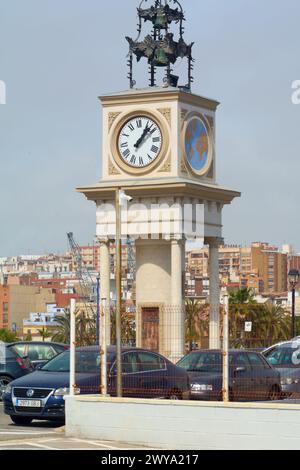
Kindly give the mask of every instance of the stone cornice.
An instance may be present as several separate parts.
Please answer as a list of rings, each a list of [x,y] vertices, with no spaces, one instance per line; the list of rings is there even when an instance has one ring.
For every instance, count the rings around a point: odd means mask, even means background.
[[[105,200],[109,201],[114,200],[115,191],[119,188],[123,188],[129,194],[134,198],[161,197],[180,197],[204,200],[218,202],[224,204],[230,204],[236,198],[241,196],[241,193],[214,185],[199,184],[182,180],[175,179],[174,181],[173,180],[140,182],[136,183],[128,181],[126,182],[119,181],[101,183],[91,186],[77,188],[77,192],[84,194],[88,200],[94,201]]]
[[[197,95],[174,88],[158,88],[156,89],[146,89],[121,92],[116,94],[100,96],[99,98],[104,108],[107,107],[122,104],[128,104],[132,105],[137,104],[178,101],[178,102],[208,109],[214,111],[216,110],[220,103],[218,101]]]

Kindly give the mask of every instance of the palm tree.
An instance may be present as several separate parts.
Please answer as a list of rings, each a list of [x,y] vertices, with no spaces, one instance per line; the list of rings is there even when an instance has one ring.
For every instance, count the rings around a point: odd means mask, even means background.
[[[39,329],[37,330],[41,337],[43,342],[45,342],[46,339],[51,337],[52,335],[52,333],[48,331],[47,330],[44,326],[42,329]]]
[[[1,328],[0,331],[0,341],[4,342],[5,343],[10,343],[18,341],[18,338],[15,332],[12,331],[5,328]]]
[[[76,346],[83,346],[94,345],[96,341],[96,322],[95,315],[85,309],[80,309],[75,312],[76,318]],[[69,343],[70,339],[70,312],[68,309],[64,315],[59,315],[55,317],[55,322],[59,324],[55,332],[52,336],[52,341],[64,343]]]
[[[252,290],[247,288],[242,288],[235,292],[231,292],[229,296],[229,303],[232,305],[253,304],[257,302],[255,300],[254,298],[254,294]]]
[[[68,309],[65,314],[66,315],[59,315],[55,317],[55,322],[59,324],[55,332],[52,337],[52,341],[58,342],[61,343],[66,343],[66,344],[70,342],[70,312]]]
[[[252,290],[247,288],[242,288],[235,292],[231,292],[229,296],[230,311],[229,312],[229,326],[230,342],[233,347],[239,347],[244,346],[245,342],[245,321],[252,321],[253,315],[253,310],[257,304]]]
[[[88,310],[86,309],[80,309],[76,314],[76,344],[79,346],[83,346],[94,345],[96,342],[96,317],[93,311]]]
[[[269,305],[265,305],[256,313],[258,313],[256,321],[256,330],[257,338],[260,338],[261,346],[269,346],[276,342],[287,340],[290,338],[291,324],[291,320],[290,316],[282,307],[278,306]]]
[[[24,341],[29,342],[33,341],[32,340],[32,336],[31,332],[28,332],[24,338],[23,337]]]
[[[191,298],[186,300],[185,307],[185,338],[188,343],[189,347],[189,352],[193,350],[193,345],[198,339],[198,332],[196,326],[200,309],[201,304],[200,304],[199,300]]]
[[[136,330],[134,318],[126,312],[121,312],[121,338],[122,344],[126,345],[130,345],[135,344],[136,340]],[[116,309],[112,307],[110,311],[111,323],[111,343],[116,345]]]
[[[208,331],[209,327],[208,325],[207,306],[203,304],[197,299],[191,298],[187,298],[185,305],[185,336],[189,346],[189,351],[191,351],[193,347],[193,343],[197,342],[201,342],[201,338],[208,336]]]

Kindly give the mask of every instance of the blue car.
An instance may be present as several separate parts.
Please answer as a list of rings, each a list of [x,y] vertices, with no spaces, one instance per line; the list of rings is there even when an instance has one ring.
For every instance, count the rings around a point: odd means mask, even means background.
[[[293,340],[284,342],[274,345],[267,349],[262,353],[270,365],[280,373],[281,380],[282,396],[283,398],[300,399],[300,338],[296,338]]]
[[[65,417],[65,409],[64,396],[69,393],[69,371],[70,355],[69,351],[65,351],[34,372],[25,377],[15,380],[8,385],[3,396],[4,412],[9,415],[14,423],[21,425],[29,425],[33,419],[40,420],[63,421]],[[190,398],[190,385],[188,373],[157,353],[137,348],[127,348],[122,350],[122,374],[123,396],[128,397],[153,398],[186,399]],[[98,346],[78,348],[76,352],[76,394],[99,394],[100,386],[100,366],[101,358]],[[116,396],[116,347],[109,347],[107,351],[108,387],[108,393],[112,396]]]
[[[279,399],[281,395],[280,378],[280,373],[273,368],[260,353],[252,350],[230,350],[229,355],[229,392],[231,401],[246,400],[272,400]],[[223,371],[221,350],[200,350],[191,352],[178,362],[177,365],[185,369],[190,376],[191,386],[191,399],[196,400],[222,400]]]
[[[10,344],[2,344],[3,352],[4,358],[0,362],[0,401],[8,384],[12,381],[33,371],[33,367],[28,357],[24,357],[18,354],[18,351]]]

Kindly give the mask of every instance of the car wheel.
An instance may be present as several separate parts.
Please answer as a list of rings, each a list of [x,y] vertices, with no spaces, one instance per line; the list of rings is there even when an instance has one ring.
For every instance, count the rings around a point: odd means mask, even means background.
[[[281,399],[280,398],[280,391],[277,385],[274,385],[269,392],[268,399],[272,401]]]
[[[31,418],[18,416],[10,416],[10,417],[14,424],[26,426],[31,424],[32,420]]]
[[[169,395],[168,398],[170,400],[182,400],[182,394],[179,390],[175,389],[177,390],[172,390]]]
[[[3,375],[4,376],[0,376],[0,401],[1,401],[5,390],[7,385],[13,380],[11,377]]]

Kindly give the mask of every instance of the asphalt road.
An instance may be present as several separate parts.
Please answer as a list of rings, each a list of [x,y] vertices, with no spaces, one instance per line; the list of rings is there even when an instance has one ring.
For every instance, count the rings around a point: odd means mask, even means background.
[[[47,422],[34,421],[30,426],[24,427],[18,426],[12,423],[9,417],[4,414],[2,402],[0,404],[0,452],[3,450],[93,450],[97,451],[106,450],[129,450],[146,449],[142,447],[133,447],[124,443],[88,440],[73,438],[65,438],[64,427]]]

